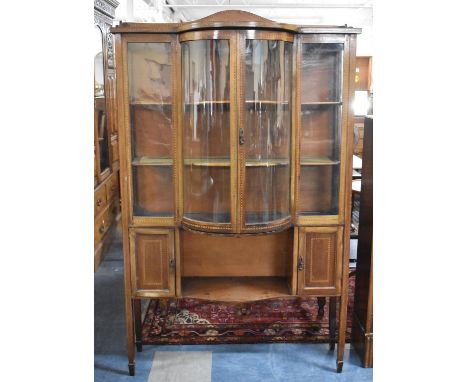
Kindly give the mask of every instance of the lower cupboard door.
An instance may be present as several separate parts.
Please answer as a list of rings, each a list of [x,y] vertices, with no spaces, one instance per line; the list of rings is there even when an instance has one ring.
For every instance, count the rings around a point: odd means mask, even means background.
[[[341,290],[341,286],[340,281],[342,273],[343,227],[307,227],[300,229],[299,234],[298,281],[298,294],[323,296],[332,295],[338,295]]]
[[[132,289],[135,296],[146,297],[167,297],[175,295],[175,265],[174,242],[174,230],[136,228],[130,230],[130,249],[132,262],[131,267]]]

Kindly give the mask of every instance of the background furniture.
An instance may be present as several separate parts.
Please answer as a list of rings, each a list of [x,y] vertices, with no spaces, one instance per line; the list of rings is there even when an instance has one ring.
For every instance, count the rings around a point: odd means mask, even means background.
[[[94,20],[96,35],[96,54],[94,58],[95,68],[94,91],[94,216],[94,269],[96,270],[100,263],[102,253],[111,240],[111,226],[120,219],[119,182],[118,176],[119,172],[118,135],[116,122],[115,87],[115,67],[113,41],[113,37],[109,32],[118,2],[111,0],[94,0]]]
[[[160,298],[163,305],[166,297],[189,297],[238,302],[285,296],[310,295],[320,297],[321,306],[329,296],[340,300],[338,331],[337,372],[342,370],[345,339],[351,202],[353,114],[349,104],[353,94],[356,34],[361,30],[349,27],[297,26],[277,23],[246,12],[227,10],[193,22],[170,24],[151,24],[123,23],[113,29],[117,50],[118,115],[120,138],[122,213],[129,371],[135,373],[135,343],[141,351],[141,299]],[[335,343],[332,329],[331,346]]]
[[[373,117],[365,117],[365,124],[364,145],[362,171],[362,177],[360,191],[359,227],[357,257],[353,321],[352,338],[353,345],[360,356],[364,367],[372,367],[373,361],[372,353],[373,335],[373,316],[372,312],[373,292],[372,269],[373,247],[372,243],[373,237]]]

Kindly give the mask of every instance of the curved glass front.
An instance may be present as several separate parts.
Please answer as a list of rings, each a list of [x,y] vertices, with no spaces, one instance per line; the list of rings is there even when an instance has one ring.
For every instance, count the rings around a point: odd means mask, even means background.
[[[230,142],[230,69],[229,63],[230,49],[228,40],[200,40],[182,42],[183,132],[184,186],[184,217],[194,220],[209,223],[231,223],[230,184],[231,173]]]
[[[240,126],[240,133],[243,143],[245,155],[245,204],[244,209],[245,225],[263,225],[290,217],[291,140],[292,58],[293,43],[275,40],[263,40],[247,39],[245,49],[245,103],[244,107],[245,113],[244,126]]]

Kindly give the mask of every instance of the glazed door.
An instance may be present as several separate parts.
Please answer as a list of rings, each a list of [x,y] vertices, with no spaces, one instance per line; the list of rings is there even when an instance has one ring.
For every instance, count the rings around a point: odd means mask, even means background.
[[[130,180],[130,213],[133,223],[137,225],[174,225],[175,209],[175,166],[174,162],[176,125],[175,82],[176,40],[174,36],[166,35],[125,35],[124,54],[124,67],[128,74],[128,82],[124,84],[128,108],[126,112],[127,134],[126,138],[128,150],[126,157],[126,165]]]
[[[342,133],[346,126],[347,102],[343,102],[347,96],[347,88],[345,79],[348,75],[347,43],[344,37],[316,36],[303,36],[300,44],[299,57],[299,88],[300,121],[299,138],[300,143],[299,162],[298,206],[297,204],[298,220],[300,224],[312,224],[326,221],[331,224],[343,224],[344,206],[344,183],[345,169],[343,165],[346,161],[346,137]]]
[[[291,223],[291,156],[292,114],[293,108],[292,101],[293,35],[282,32],[246,31],[239,34],[241,69],[239,104],[240,113],[238,139],[240,178],[239,197],[240,231],[257,231],[278,229]]]
[[[231,231],[235,229],[237,213],[236,209],[237,155],[235,143],[236,126],[235,117],[236,91],[234,72],[236,64],[236,32],[221,31],[186,32],[180,36],[181,54],[182,109],[183,203],[183,224],[191,228],[209,230],[216,232]]]

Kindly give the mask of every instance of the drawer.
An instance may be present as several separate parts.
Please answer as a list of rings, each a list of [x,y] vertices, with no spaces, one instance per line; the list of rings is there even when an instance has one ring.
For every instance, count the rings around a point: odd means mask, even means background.
[[[116,213],[113,209],[112,204],[95,220],[94,226],[95,234],[95,242],[94,240],[95,245],[100,242],[108,230],[115,218]]]
[[[106,188],[103,184],[103,186],[100,186],[96,191],[95,189],[94,198],[94,215],[96,216],[102,211],[106,208],[107,202],[107,197]]]
[[[95,246],[100,243],[106,231],[106,213],[104,213],[101,215],[95,220],[94,225],[94,244]]]
[[[114,173],[106,183],[107,200],[110,201],[118,194],[118,183],[119,177],[118,179],[117,173]]]

